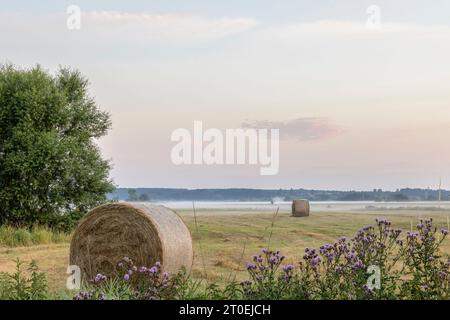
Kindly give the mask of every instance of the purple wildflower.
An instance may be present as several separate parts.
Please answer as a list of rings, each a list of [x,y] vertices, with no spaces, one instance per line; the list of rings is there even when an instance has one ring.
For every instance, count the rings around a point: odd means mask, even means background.
[[[256,270],[257,268],[257,266],[255,264],[251,263],[247,263],[246,268],[246,269],[250,271],[251,270]]]
[[[139,272],[141,273],[145,273],[149,270],[144,266],[141,266],[143,267],[140,267]]]
[[[319,256],[315,256],[315,257],[311,259],[311,266],[314,268],[318,267],[319,263],[320,265],[321,260]]]
[[[106,281],[107,277],[99,273],[99,274],[96,275],[94,279],[94,282],[98,284],[99,283]]]
[[[151,274],[156,274],[158,272],[158,268],[156,266],[154,266],[152,267],[147,271]]]
[[[295,267],[291,264],[284,266],[282,270],[286,273],[287,273],[291,272],[294,268]]]

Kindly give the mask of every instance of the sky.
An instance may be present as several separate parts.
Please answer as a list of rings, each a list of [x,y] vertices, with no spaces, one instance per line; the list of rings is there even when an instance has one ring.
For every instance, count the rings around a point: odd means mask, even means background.
[[[118,187],[137,187],[228,188],[235,187],[264,188],[302,188],[348,190],[394,189],[405,187],[437,188],[441,178],[444,188],[450,188],[450,62],[450,2],[446,0],[424,1],[413,0],[379,1],[346,0],[284,1],[251,0],[227,1],[187,0],[158,1],[72,0],[8,1],[0,0],[0,62],[9,62],[21,67],[30,67],[39,64],[50,72],[55,72],[60,65],[76,68],[90,80],[90,92],[102,109],[111,113],[113,126],[108,135],[98,141],[105,158],[111,159],[114,166],[111,175]],[[202,121],[204,128],[280,128],[279,172],[275,175],[261,176],[258,165],[175,165],[170,157],[174,144],[170,136],[176,129],[185,128],[192,131],[195,120]],[[81,9],[79,29],[69,29],[67,23],[72,14],[66,11],[71,5]]]

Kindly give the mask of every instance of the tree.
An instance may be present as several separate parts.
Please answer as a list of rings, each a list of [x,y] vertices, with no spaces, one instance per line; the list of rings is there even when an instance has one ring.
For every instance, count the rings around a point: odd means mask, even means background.
[[[127,201],[134,202],[134,201],[138,201],[138,195],[137,190],[133,189],[129,189],[128,192],[128,197]]]
[[[62,68],[53,76],[38,66],[31,69],[20,69],[10,65],[0,66],[0,224],[7,224],[17,226],[30,226],[34,224],[44,224],[52,227],[69,228],[89,209],[105,201],[107,193],[113,190],[113,184],[109,178],[110,162],[103,159],[94,141],[106,134],[111,124],[109,114],[100,110],[88,93],[88,81],[77,71],[66,68]]]
[[[149,194],[143,193],[139,195],[139,201],[143,202],[147,202],[150,201],[150,197],[147,195]]]

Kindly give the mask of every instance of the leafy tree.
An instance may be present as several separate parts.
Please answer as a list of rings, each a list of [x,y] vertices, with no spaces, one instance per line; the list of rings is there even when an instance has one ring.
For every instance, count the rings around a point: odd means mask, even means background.
[[[150,201],[150,198],[147,194],[143,193],[139,195],[139,201],[143,202],[147,202]]]
[[[17,226],[30,226],[34,224],[45,224],[51,227],[70,228],[88,209],[105,201],[107,193],[113,190],[113,185],[109,177],[110,163],[102,158],[95,140],[105,135],[111,124],[109,114],[98,109],[94,99],[88,95],[88,81],[77,71],[62,67],[54,76],[37,66],[31,69],[20,69],[10,65],[0,66],[0,224],[7,224]]]
[[[132,201],[130,202],[137,201],[139,200],[137,190],[135,189],[129,189],[128,192],[128,197],[127,201]]]

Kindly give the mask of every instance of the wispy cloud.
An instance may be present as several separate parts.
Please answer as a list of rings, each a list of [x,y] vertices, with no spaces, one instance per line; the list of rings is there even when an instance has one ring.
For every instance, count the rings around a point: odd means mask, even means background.
[[[202,16],[187,14],[162,14],[140,13],[131,13],[103,11],[101,12],[89,12],[82,15],[86,21],[86,28],[90,28],[104,32],[118,32],[129,37],[135,35],[141,40],[188,41],[201,41],[221,38],[251,29],[259,24],[255,19],[247,17],[227,18],[213,18]]]
[[[198,15],[173,13],[163,14],[107,11],[81,11],[81,29],[71,34],[79,36],[80,41],[90,41],[90,39],[102,43],[114,41],[116,43],[126,42],[151,43],[184,43],[208,41],[221,38],[240,33],[258,26],[258,21],[252,17],[215,18]],[[7,37],[7,35],[13,33],[15,38],[27,38],[33,27],[33,37],[52,38],[56,40],[67,38],[68,32],[66,25],[67,14],[34,15],[22,13],[0,13],[0,35]],[[8,33],[2,34],[1,30],[8,30]],[[28,21],[25,27],[23,21]]]
[[[290,38],[290,37],[305,36],[351,36],[363,35],[361,36],[396,34],[407,34],[450,35],[450,26],[444,25],[425,25],[401,23],[389,22],[385,22],[381,23],[379,28],[370,28],[364,21],[358,22],[350,21],[328,20],[320,20],[318,21],[303,23],[294,23],[274,26],[268,29],[268,33],[274,36]]]
[[[342,129],[336,125],[330,122],[328,118],[312,117],[307,118],[298,118],[293,120],[283,121],[255,120],[246,120],[240,125],[244,128],[275,129],[280,129],[280,137],[283,139],[292,139],[304,141],[313,140],[319,140],[332,137],[342,132]]]

